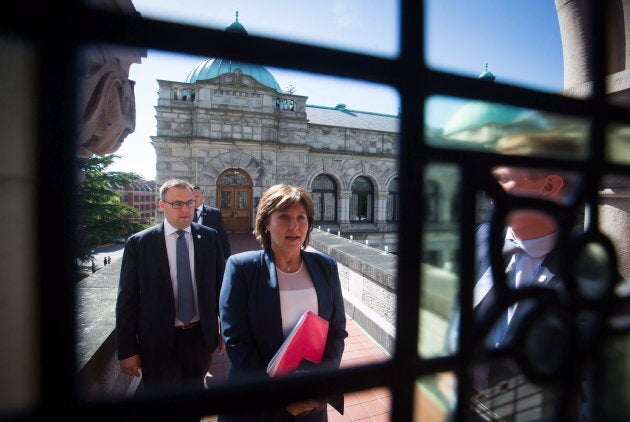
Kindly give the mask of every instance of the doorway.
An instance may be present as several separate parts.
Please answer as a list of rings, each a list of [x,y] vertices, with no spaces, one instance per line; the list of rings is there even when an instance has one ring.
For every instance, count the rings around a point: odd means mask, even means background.
[[[217,185],[217,206],[221,211],[227,233],[251,233],[252,227],[252,182],[250,177],[247,173],[240,169],[228,169],[219,175]]]

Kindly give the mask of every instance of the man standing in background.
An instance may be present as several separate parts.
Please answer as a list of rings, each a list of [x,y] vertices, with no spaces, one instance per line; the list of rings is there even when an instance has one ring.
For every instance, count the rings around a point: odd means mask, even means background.
[[[225,229],[224,223],[221,212],[218,208],[212,207],[204,204],[205,196],[200,186],[194,186],[194,195],[196,202],[196,207],[193,221],[205,226],[215,229],[218,233],[222,245],[225,261],[231,254],[231,249],[229,239]]]

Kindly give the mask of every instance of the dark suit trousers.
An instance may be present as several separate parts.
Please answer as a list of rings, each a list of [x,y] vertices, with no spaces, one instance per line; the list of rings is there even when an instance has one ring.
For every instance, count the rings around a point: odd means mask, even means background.
[[[154,391],[158,389],[188,388],[200,389],[204,389],[204,378],[210,366],[212,354],[208,350],[204,341],[201,325],[199,323],[197,326],[186,330],[175,328],[175,345],[174,352],[169,361],[164,361],[164,367],[148,372],[143,369],[143,382],[145,391]]]

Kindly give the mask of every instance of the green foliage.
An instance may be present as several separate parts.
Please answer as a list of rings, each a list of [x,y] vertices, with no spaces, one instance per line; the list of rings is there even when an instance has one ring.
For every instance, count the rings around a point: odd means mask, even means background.
[[[135,179],[141,178],[138,174],[126,172],[107,172],[106,169],[120,156],[114,155],[109,155],[101,157],[95,156],[87,158],[78,158],[78,164],[83,174],[83,180],[77,187],[76,194],[77,226],[77,256],[84,260],[89,260],[92,249],[119,236],[126,237],[131,234],[141,230],[149,225],[132,222],[131,218],[138,217],[139,213],[132,207],[121,204],[119,194],[112,187],[117,185],[121,187],[129,185]]]

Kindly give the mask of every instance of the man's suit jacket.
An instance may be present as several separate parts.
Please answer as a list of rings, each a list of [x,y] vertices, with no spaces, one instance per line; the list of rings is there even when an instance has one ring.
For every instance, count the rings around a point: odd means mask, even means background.
[[[203,204],[199,217],[202,225],[215,229],[218,233],[222,245],[225,261],[231,254],[231,250],[229,238],[226,232],[224,223],[220,209]]]
[[[176,310],[164,232],[164,222],[129,237],[126,243],[123,256],[116,308],[116,328],[118,360],[137,354],[141,355],[143,370],[159,370],[174,350],[174,329]],[[218,301],[224,269],[224,261],[220,242],[216,230],[193,223],[191,229],[194,251],[195,273],[199,311],[203,335],[208,352],[212,353],[218,346]]]
[[[534,286],[543,287],[553,290],[559,297],[566,298],[566,288],[560,276],[559,251],[555,247],[544,259],[539,270],[536,275]],[[475,252],[476,272],[475,280],[477,284],[487,271],[491,271],[490,242],[490,223],[484,223],[476,229],[476,248]],[[496,315],[498,299],[493,281],[493,286],[474,309],[473,314],[475,323],[479,326],[485,324]],[[523,320],[528,317],[534,305],[533,300],[520,301],[514,312],[502,343],[512,342]],[[455,353],[458,334],[460,311],[458,302],[456,301],[446,335],[445,353]],[[509,261],[510,256],[504,256],[505,262]]]
[[[277,274],[271,249],[239,253],[230,257],[227,262],[220,298],[221,325],[227,353],[231,363],[230,378],[234,379],[244,375],[259,374],[266,375],[266,367],[284,341]],[[329,331],[321,367],[339,368],[344,348],[344,340],[347,336],[344,305],[336,262],[329,256],[316,252],[302,251],[302,259],[312,278],[319,304],[318,315],[329,321]],[[343,396],[328,399],[334,407],[343,409]],[[253,416],[249,415],[242,420],[258,420]],[[237,417],[224,418],[220,420],[241,420]]]
[[[560,254],[557,247],[549,252],[544,258],[540,268],[534,276],[531,287],[541,287],[550,289],[556,294],[558,299],[566,300],[567,290],[560,274]],[[485,223],[479,226],[476,233],[476,244],[477,258],[476,262],[477,276],[477,283],[481,279],[486,271],[490,271],[490,224]],[[513,314],[502,342],[504,344],[512,342],[518,334],[517,332],[523,324],[524,320],[530,316],[532,309],[536,304],[535,300],[524,300],[519,302]],[[496,305],[497,298],[494,286],[474,310],[475,321],[481,324],[486,322],[492,312],[492,306]],[[507,264],[512,254],[504,252],[504,260]],[[510,275],[506,273],[506,282]]]
[[[542,287],[552,294],[545,297],[547,301],[552,300],[556,303],[569,303],[568,290],[562,275],[562,251],[556,246],[544,258],[540,268],[534,277],[532,286]],[[566,351],[567,331],[563,325],[547,324],[546,331],[539,330],[535,338],[538,349],[536,360],[548,361],[562,355]],[[478,364],[474,373],[477,389],[492,387],[503,380],[522,374],[523,370],[511,361],[494,361],[486,366]],[[527,318],[541,313],[534,308],[540,304],[538,299],[525,299],[519,301],[511,319],[501,345],[512,343],[523,337],[522,329]],[[490,224],[486,223],[479,226],[476,232],[476,278],[477,282],[490,267],[491,263],[490,252]],[[497,305],[497,295],[493,287],[472,311],[476,326],[486,325],[497,312],[491,308]],[[590,393],[592,381],[588,376],[581,380],[579,402],[581,415],[586,417],[591,415],[590,403],[593,398]],[[452,353],[456,350],[457,330],[459,319],[459,308],[456,304],[453,317],[449,323],[446,352]],[[584,334],[591,333],[598,324],[585,313],[578,320],[578,329]],[[505,255],[504,260],[509,261],[510,255]],[[487,348],[493,346],[486,341]],[[554,356],[554,352],[561,353]]]

